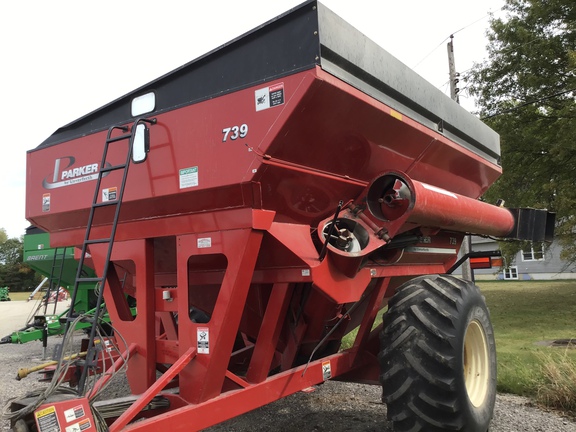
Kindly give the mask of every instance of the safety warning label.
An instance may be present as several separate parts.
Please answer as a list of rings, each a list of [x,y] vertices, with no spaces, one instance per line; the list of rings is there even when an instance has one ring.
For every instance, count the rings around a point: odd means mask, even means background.
[[[198,354],[209,354],[209,329],[206,327],[199,327],[197,330],[197,350]]]
[[[84,420],[69,426],[64,430],[67,432],[80,432],[89,430],[92,426],[92,425],[89,419],[84,419]]]
[[[328,380],[332,377],[331,370],[331,366],[330,361],[324,361],[326,362],[322,362],[322,370],[323,380]]]
[[[83,407],[81,404],[70,409],[64,411],[64,416],[66,420],[66,422],[70,422],[77,419],[81,418],[85,416],[85,412]]]
[[[211,248],[212,244],[212,239],[209,237],[205,238],[201,238],[197,239],[197,247],[200,248]]]
[[[260,111],[277,106],[284,104],[284,83],[279,83],[265,88],[259,89],[255,91],[255,103],[256,111]]]
[[[179,170],[179,181],[180,189],[198,186],[199,182],[198,171],[198,166],[192,167]]]
[[[42,211],[45,212],[49,212],[50,210],[50,193],[46,193],[48,194],[43,194],[42,199]]]
[[[117,198],[117,190],[116,186],[111,188],[107,188],[102,190],[102,201],[104,202],[111,201],[115,201]]]
[[[41,410],[35,411],[35,416],[38,427],[39,432],[60,432],[60,425],[57,418],[55,406],[51,406]]]

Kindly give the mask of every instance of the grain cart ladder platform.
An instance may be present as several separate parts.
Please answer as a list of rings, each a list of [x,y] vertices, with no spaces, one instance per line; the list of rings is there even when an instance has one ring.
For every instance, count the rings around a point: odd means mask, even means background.
[[[476,285],[448,275],[466,233],[540,241],[551,240],[555,218],[545,210],[501,208],[478,199],[502,173],[498,135],[317,1],[308,1],[221,47],[63,127],[27,155],[27,219],[50,233],[53,247],[78,246],[93,263],[117,340],[123,341],[122,353],[99,381],[90,380],[69,402],[52,395],[37,404],[14,404],[12,421],[36,431],[52,421],[65,428],[81,422],[88,429],[117,431],[200,430],[329,379],[381,385],[394,430],[487,430],[494,408],[496,375],[494,338],[486,305]],[[110,148],[106,162],[98,163],[110,126],[130,127],[139,118],[149,119],[131,145],[130,172],[126,179],[102,166],[123,164],[127,149]],[[125,364],[132,399],[95,400],[110,378]],[[125,190],[118,216],[106,206],[91,219],[91,209],[123,185]],[[358,330],[348,349],[341,349],[343,336]],[[127,291],[136,303],[137,315],[130,314]],[[373,326],[378,311],[387,306],[383,322]],[[86,241],[90,238],[111,238],[111,244]],[[75,402],[78,415],[64,416]],[[114,275],[127,274],[123,285]]]

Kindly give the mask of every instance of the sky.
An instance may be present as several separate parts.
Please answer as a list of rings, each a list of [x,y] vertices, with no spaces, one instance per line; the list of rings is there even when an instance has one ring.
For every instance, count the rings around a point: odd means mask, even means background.
[[[0,182],[2,202],[0,213],[0,228],[6,229],[9,237],[21,237],[29,224],[25,219],[26,152],[36,147],[60,127],[186,63],[299,4],[300,0],[223,0],[201,1],[101,0],[97,2],[32,0],[5,2],[0,15],[0,117],[3,121],[0,145]],[[500,16],[504,0],[402,0],[323,0],[322,3],[441,90],[449,94],[446,44],[453,33],[456,71],[463,72],[486,58],[485,46],[489,12]],[[474,101],[462,95],[461,104],[468,110],[474,110]]]

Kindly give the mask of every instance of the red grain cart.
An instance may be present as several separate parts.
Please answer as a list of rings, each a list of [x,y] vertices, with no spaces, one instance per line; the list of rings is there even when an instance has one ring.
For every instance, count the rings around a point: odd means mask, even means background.
[[[117,340],[126,341],[122,355],[97,384],[88,379],[102,344],[90,344],[86,358],[74,364],[80,376],[77,395],[62,402],[55,396],[13,417],[12,424],[42,431],[45,424],[100,430],[177,431],[200,430],[329,379],[382,385],[389,418],[397,431],[434,430],[487,431],[495,401],[496,363],[493,332],[484,299],[474,284],[449,275],[466,233],[542,241],[551,239],[553,216],[545,211],[502,208],[477,200],[501,174],[498,135],[318,2],[310,0],[245,35],[63,127],[28,154],[26,218],[51,234],[51,247],[78,246],[80,266],[92,265],[99,277],[86,279],[79,271],[76,281],[100,284],[98,304],[105,300]],[[101,385],[124,363],[133,398],[94,402]],[[341,349],[342,337],[357,329],[351,348]],[[98,335],[98,317],[84,317],[92,323],[91,339]],[[388,306],[383,323],[374,323],[378,311]],[[138,315],[129,312],[135,303]]]

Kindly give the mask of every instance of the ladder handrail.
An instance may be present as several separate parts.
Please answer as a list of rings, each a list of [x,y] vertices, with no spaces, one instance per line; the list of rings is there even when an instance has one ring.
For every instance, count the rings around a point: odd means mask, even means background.
[[[46,293],[44,299],[44,305],[43,315],[47,315],[48,311],[49,301],[54,286],[56,286],[56,290],[58,294],[61,283],[63,271],[63,269],[65,262],[65,258],[67,247],[61,248],[55,247],[54,252],[50,274],[48,278],[48,285]],[[56,314],[57,301],[55,301],[54,307],[53,314]],[[58,266],[58,259],[61,258],[61,261]],[[62,249],[61,253],[58,252]],[[38,308],[37,312],[41,308]],[[58,274],[56,277],[56,272]]]
[[[93,278],[100,286],[94,309],[94,314],[91,320],[91,324],[86,358],[78,384],[78,393],[83,395],[88,368],[94,365],[94,342],[103,300],[103,293],[106,283],[112,252],[115,237],[130,164],[132,158],[134,139],[136,135],[137,125],[144,123],[155,124],[157,119],[137,118],[131,127],[120,125],[111,126],[108,130],[98,174],[80,257],[71,302],[75,304],[79,284],[85,280],[82,276],[82,270],[89,245],[96,243],[108,243],[108,248],[100,277]],[[125,163],[113,167],[114,169],[123,170],[122,180],[115,200],[109,204],[116,207],[111,225],[109,238],[96,239],[90,238],[96,210],[104,207],[98,201],[103,176],[110,172],[110,169],[105,169],[109,147],[111,143],[127,140],[129,140]],[[74,311],[71,307],[66,322],[65,335],[70,329],[70,325],[73,320]],[[112,137],[114,130],[121,130],[125,134]]]
[[[62,280],[62,276],[65,263],[67,247],[64,247],[62,251],[61,258],[61,262],[59,268],[59,272],[57,280],[56,289],[56,295],[53,310],[53,315],[57,314],[56,313],[58,303],[60,294],[60,289]],[[54,257],[56,260],[56,255],[58,251],[57,247],[55,251],[55,257]],[[49,296],[47,296],[47,305],[49,300]]]

